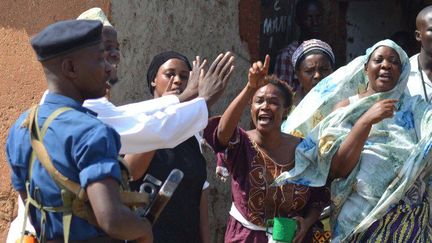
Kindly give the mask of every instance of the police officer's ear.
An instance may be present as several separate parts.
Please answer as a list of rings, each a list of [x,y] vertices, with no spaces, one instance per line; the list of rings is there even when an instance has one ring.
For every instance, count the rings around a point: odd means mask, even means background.
[[[421,41],[421,32],[419,30],[415,30],[415,37],[417,41]]]
[[[76,79],[78,76],[77,68],[76,64],[72,58],[63,58],[61,64],[61,70],[64,76],[71,79]]]

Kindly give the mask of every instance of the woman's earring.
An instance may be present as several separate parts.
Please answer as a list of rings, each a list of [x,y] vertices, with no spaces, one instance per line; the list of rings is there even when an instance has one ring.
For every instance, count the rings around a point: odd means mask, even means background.
[[[156,85],[154,81],[152,83],[151,81],[151,86],[154,87],[156,87]]]

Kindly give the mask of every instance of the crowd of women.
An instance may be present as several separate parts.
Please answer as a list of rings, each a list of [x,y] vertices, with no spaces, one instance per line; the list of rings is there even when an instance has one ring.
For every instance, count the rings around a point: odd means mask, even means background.
[[[431,122],[432,108],[422,97],[405,94],[410,68],[409,59],[403,50],[391,40],[380,41],[355,60],[332,73],[334,65],[334,56],[329,46],[322,41],[313,39],[303,42],[294,53],[292,61],[301,88],[294,93],[286,83],[273,76],[268,76],[269,56],[263,63],[255,62],[250,69],[246,86],[231,103],[221,117],[211,118],[203,136],[216,153],[222,153],[220,165],[225,167],[232,179],[232,203],[224,242],[271,242],[271,234],[266,233],[266,225],[269,219],[280,217],[294,218],[297,222],[297,230],[292,242],[313,242],[313,230],[319,228],[319,219],[323,208],[331,204],[332,242],[430,242],[432,238],[429,198],[430,168],[429,150],[432,140]],[[177,238],[186,236],[179,231],[190,232],[187,242],[200,241],[192,239],[200,234],[198,223],[209,222],[198,217],[203,194],[201,190],[205,180],[205,162],[200,152],[196,138],[192,137],[175,148],[173,152],[158,151],[152,161],[148,173],[157,174],[172,168],[182,168],[191,180],[182,194],[183,199],[172,202],[172,211],[167,210],[158,225],[164,229],[159,239],[167,237],[167,232],[173,231],[172,237]],[[164,95],[162,91],[183,91],[186,86],[190,64],[180,53],[169,59],[163,59],[157,71],[148,70],[158,74],[149,80],[151,90],[162,90],[154,96]],[[249,103],[253,129],[247,130],[238,127],[241,115]],[[168,222],[191,220],[183,229]],[[159,75],[167,75],[163,84],[157,82]],[[175,76],[174,82],[180,81],[177,86],[169,81],[169,76]]]
[[[294,218],[297,222],[297,230],[292,242],[313,242],[313,232],[320,226],[319,218],[324,206],[331,205],[331,226],[332,242],[432,242],[432,223],[430,215],[431,161],[429,150],[432,143],[432,129],[430,121],[432,117],[432,108],[422,96],[412,96],[407,88],[410,71],[410,61],[404,50],[391,40],[380,41],[368,49],[366,53],[334,72],[335,58],[329,44],[312,38],[303,42],[294,52],[291,58],[292,67],[299,85],[294,91],[283,81],[274,76],[268,76],[269,60],[268,55],[263,63],[257,62],[250,67],[247,84],[220,117],[211,118],[204,132],[204,138],[218,156],[218,163],[231,177],[232,204],[225,234],[225,242],[263,242],[272,241],[272,236],[265,230],[268,220],[278,217]],[[253,127],[251,131],[238,127],[242,112],[249,105]],[[432,8],[427,8],[419,15],[418,28],[432,17]]]
[[[415,59],[422,78],[424,95],[414,95],[406,88],[410,85],[412,72],[410,60],[404,50],[391,40],[378,41],[362,55],[335,71],[335,56],[327,43],[317,39],[303,39],[289,57],[293,79],[288,82],[268,73],[270,58],[253,63],[249,70],[247,83],[221,116],[211,118],[203,132],[187,138],[172,149],[163,149],[137,154],[126,154],[125,159],[133,177],[132,188],[139,190],[143,176],[150,174],[163,182],[173,168],[182,169],[185,178],[153,228],[154,242],[210,242],[207,202],[206,162],[202,154],[201,146],[209,145],[217,156],[218,174],[231,177],[232,202],[225,235],[225,242],[275,242],[267,228],[269,221],[279,217],[294,219],[297,225],[292,242],[312,242],[318,239],[322,230],[320,216],[325,207],[330,206],[331,242],[432,242],[431,192],[432,186],[430,149],[432,145],[432,110],[425,85],[430,85],[430,69],[422,65],[432,54],[428,53],[432,41],[427,39],[425,28],[432,27],[432,7],[425,7],[417,18],[417,35],[422,44],[419,58]],[[192,64],[180,53],[169,51],[155,55],[147,71],[147,85],[154,98],[172,94],[180,94],[202,80],[207,61],[197,57]],[[118,43],[115,35],[108,35],[111,46],[106,46],[106,56],[115,59],[111,63],[118,65]],[[223,73],[228,78],[233,66],[218,67],[217,62],[222,60],[222,55],[209,67],[209,71]],[[250,104],[251,129],[238,126],[243,112]],[[225,62],[234,62],[233,57],[224,55]]]

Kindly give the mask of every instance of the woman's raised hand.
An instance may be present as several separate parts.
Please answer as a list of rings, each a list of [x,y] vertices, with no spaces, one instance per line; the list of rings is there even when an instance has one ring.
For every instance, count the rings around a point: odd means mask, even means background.
[[[386,118],[392,118],[396,109],[396,103],[399,101],[395,99],[385,99],[380,101],[379,101],[375,104],[367,111],[361,116],[361,119],[371,125],[375,124],[381,121]]]
[[[248,80],[248,84],[247,84],[250,88],[257,89],[267,84],[268,80],[267,82],[266,76],[268,73],[269,66],[270,62],[270,56],[266,54],[265,60],[263,65],[261,61],[258,61],[252,64],[251,68],[249,69]]]
[[[185,96],[188,96],[188,100],[194,98],[198,95],[198,88],[199,84],[204,77],[205,71],[204,73],[204,68],[207,63],[207,61],[205,58],[201,63],[201,59],[200,56],[196,56],[194,61],[193,62],[192,69],[189,73],[189,77],[187,85],[183,93],[188,94]],[[179,95],[179,91],[178,90],[174,91],[170,91],[175,77],[171,77],[166,89],[162,96],[174,94],[175,95]]]
[[[193,89],[197,94],[198,92],[198,88],[199,84],[204,77],[204,68],[207,63],[207,61],[205,58],[201,63],[201,59],[200,56],[196,56],[195,60],[193,62],[192,69],[190,72],[187,88]]]

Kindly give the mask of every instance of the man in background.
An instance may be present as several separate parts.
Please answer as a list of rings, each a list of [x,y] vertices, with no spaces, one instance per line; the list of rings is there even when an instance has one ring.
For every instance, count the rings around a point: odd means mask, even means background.
[[[292,56],[294,52],[303,41],[311,39],[321,39],[323,30],[323,21],[324,9],[322,3],[318,0],[302,0],[297,2],[295,10],[295,21],[300,29],[300,35],[298,39],[293,41],[286,47],[280,50],[277,55],[274,70],[274,74],[280,79],[287,82],[293,89],[295,92],[299,87],[299,82],[296,80],[294,68],[291,62]]]
[[[415,55],[410,58],[411,69],[407,85],[407,89],[410,95],[419,95],[423,97],[427,102],[431,103],[432,95],[432,35],[431,31],[432,27],[432,6],[427,6],[419,12],[416,18],[416,30],[415,32],[416,40],[420,42],[421,46],[420,53]]]

